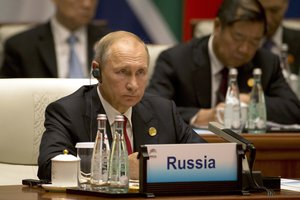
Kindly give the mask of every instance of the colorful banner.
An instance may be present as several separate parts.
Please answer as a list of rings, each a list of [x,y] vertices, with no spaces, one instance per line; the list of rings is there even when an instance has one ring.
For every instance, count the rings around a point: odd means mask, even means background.
[[[125,30],[130,31],[140,36],[146,43],[163,44],[173,44],[191,39],[192,35],[192,26],[191,21],[194,19],[211,19],[215,17],[222,0],[211,0],[207,1],[201,0],[100,0],[95,18],[107,20],[109,27],[113,30]],[[34,22],[36,23],[46,21],[54,11],[54,7],[51,0],[0,0],[0,23],[4,24],[11,23],[23,23]],[[300,6],[300,0],[290,0],[289,8],[286,14],[286,18],[300,18],[300,12],[297,11]]]

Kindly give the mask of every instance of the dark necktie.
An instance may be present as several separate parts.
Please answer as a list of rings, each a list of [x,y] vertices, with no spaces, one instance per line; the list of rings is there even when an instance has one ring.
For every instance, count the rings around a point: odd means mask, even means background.
[[[123,132],[127,148],[128,154],[129,155],[133,153],[132,150],[131,143],[128,136],[127,132],[126,127],[128,120],[126,116],[124,116],[124,128]]]
[[[221,76],[222,76],[219,87],[217,95],[217,103],[224,102],[225,100],[228,84],[228,69],[229,68],[225,67],[220,71]]]
[[[70,47],[69,67],[69,71],[68,78],[84,78],[84,76],[80,62],[75,50],[75,45],[77,41],[77,39],[75,35],[71,35],[67,40],[68,43]]]

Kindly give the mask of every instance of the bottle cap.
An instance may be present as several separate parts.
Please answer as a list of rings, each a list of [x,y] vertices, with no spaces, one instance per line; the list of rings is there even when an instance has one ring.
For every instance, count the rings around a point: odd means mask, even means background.
[[[261,69],[259,68],[255,68],[253,71],[253,75],[261,75],[262,73]]]
[[[124,116],[122,115],[116,115],[115,117],[115,121],[125,121],[124,118]]]
[[[106,114],[98,114],[97,116],[97,120],[107,120],[107,118]]]
[[[233,68],[229,68],[229,74],[232,75],[237,75],[238,73],[237,69],[232,67]]]

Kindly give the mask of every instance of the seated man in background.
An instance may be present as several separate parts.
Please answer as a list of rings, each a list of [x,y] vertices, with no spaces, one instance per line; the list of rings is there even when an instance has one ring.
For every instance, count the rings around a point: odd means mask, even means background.
[[[98,0],[81,0],[77,1],[71,0],[53,0],[56,7],[56,12],[49,22],[39,25],[34,28],[16,35],[6,41],[4,48],[4,59],[0,73],[0,77],[11,78],[80,78],[89,77],[90,69],[89,63],[91,62],[94,52],[93,50],[95,42],[109,32],[105,26],[97,26],[89,24],[93,18]]]
[[[264,9],[260,3],[256,0],[224,0],[219,10],[216,18],[214,22],[214,32],[209,36],[194,39],[187,43],[179,45],[162,52],[158,58],[154,72],[149,84],[148,91],[162,96],[174,100],[185,121],[197,127],[207,126],[209,122],[215,120],[216,111],[216,107],[223,106],[224,94],[220,93],[222,86],[222,78],[226,76],[223,69],[234,67],[238,69],[238,84],[240,88],[240,98],[242,102],[248,103],[251,89],[248,80],[252,78],[253,69],[257,67],[261,68],[262,72],[262,84],[265,94],[267,114],[267,119],[274,122],[286,124],[300,123],[300,103],[283,77],[278,56],[259,48],[261,40],[266,32],[266,21]]]
[[[72,154],[76,155],[75,143],[79,142],[94,141],[97,130],[97,114],[105,113],[107,115],[109,124],[107,132],[110,143],[112,142],[111,127],[113,127],[115,116],[121,114],[127,117],[129,123],[127,123],[127,132],[133,152],[137,152],[141,144],[192,143],[200,143],[206,141],[196,134],[190,126],[186,124],[177,112],[175,104],[171,101],[160,97],[151,95],[144,93],[147,82],[148,73],[149,57],[148,50],[145,44],[135,35],[128,32],[120,31],[110,33],[101,39],[97,44],[95,57],[92,63],[93,73],[94,77],[98,79],[98,85],[92,85],[84,86],[74,93],[57,101],[52,103],[47,107],[45,117],[45,126],[46,130],[42,137],[38,162],[39,167],[38,178],[51,180],[51,159],[57,155],[62,153],[65,148]]]
[[[289,1],[287,0],[260,0],[261,3],[265,10],[268,28],[267,33],[263,41],[263,47],[269,50],[273,53],[281,57],[281,47],[283,43],[287,44],[289,49],[288,53],[290,57],[290,62],[291,72],[298,75],[299,71],[300,63],[300,31],[293,29],[285,27],[282,24],[283,19],[288,7]]]

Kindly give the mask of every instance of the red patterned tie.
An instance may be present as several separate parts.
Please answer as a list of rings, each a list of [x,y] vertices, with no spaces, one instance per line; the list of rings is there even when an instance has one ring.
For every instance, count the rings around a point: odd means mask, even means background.
[[[128,155],[132,154],[132,150],[131,143],[128,136],[127,132],[126,127],[128,120],[126,116],[124,116],[124,129],[123,131],[126,144],[128,153]]]

